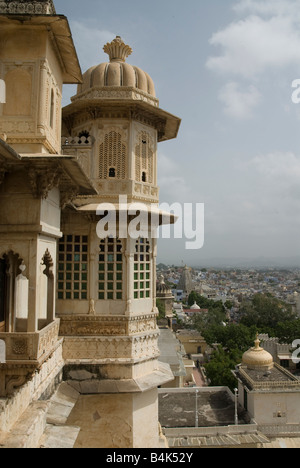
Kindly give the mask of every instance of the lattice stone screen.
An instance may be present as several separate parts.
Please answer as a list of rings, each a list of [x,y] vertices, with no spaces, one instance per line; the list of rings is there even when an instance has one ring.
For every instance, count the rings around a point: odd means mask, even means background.
[[[127,146],[122,140],[122,135],[116,131],[113,130],[105,134],[103,142],[99,146],[99,178],[102,179],[117,178],[115,179],[123,180],[127,178],[126,164]]]
[[[153,151],[151,147],[151,138],[148,133],[143,131],[139,134],[138,138],[138,142],[135,147],[135,177],[137,182],[146,182],[151,184],[154,183],[153,178],[153,168],[154,162],[153,160],[154,156]]]

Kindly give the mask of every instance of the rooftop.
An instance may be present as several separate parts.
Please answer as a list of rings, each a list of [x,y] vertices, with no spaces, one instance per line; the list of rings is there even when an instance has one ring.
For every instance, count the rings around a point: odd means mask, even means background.
[[[198,427],[211,427],[233,425],[234,423],[235,405],[233,396],[227,387],[205,387],[207,388],[177,389],[159,389],[159,420],[162,427],[169,428],[174,428],[183,427],[181,428],[195,427],[196,391],[197,389]],[[241,414],[240,423],[245,424]]]

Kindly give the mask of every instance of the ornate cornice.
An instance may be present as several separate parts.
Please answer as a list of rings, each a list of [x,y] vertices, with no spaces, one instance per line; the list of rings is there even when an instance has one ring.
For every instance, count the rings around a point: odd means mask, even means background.
[[[0,14],[22,14],[51,15],[55,15],[56,13],[54,5],[52,0],[20,0],[16,1],[6,0],[0,0]]]

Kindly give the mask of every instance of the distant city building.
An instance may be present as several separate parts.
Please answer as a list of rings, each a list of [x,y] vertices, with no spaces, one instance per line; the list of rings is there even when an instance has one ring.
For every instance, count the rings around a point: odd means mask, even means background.
[[[174,298],[171,289],[166,284],[163,275],[160,275],[159,278],[156,289],[156,297],[163,303],[165,310],[165,315],[168,316],[173,314],[172,309],[173,311],[172,305],[173,307]]]
[[[194,288],[193,287],[193,283],[192,279],[191,270],[186,264],[182,272],[180,279],[178,283],[178,290],[182,290],[183,292],[183,298],[187,298]]]
[[[260,342],[257,336],[254,347],[250,349],[243,355],[242,362],[236,369],[235,374],[238,380],[238,397],[240,405],[247,411],[250,419],[256,423],[261,431],[267,436],[274,438],[289,434],[300,437],[300,381],[288,371],[281,366],[274,362],[272,355],[260,346]]]

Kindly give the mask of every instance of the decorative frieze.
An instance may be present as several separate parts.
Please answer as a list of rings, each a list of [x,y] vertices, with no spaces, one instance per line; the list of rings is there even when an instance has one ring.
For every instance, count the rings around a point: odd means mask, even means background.
[[[95,99],[108,100],[123,100],[142,101],[157,107],[159,106],[159,100],[151,95],[140,90],[136,88],[128,87],[109,87],[109,89],[100,87],[94,87],[89,90],[75,96],[71,98],[72,102],[75,102],[82,99],[87,100]]]
[[[120,316],[101,316],[89,315],[79,316],[73,315],[65,316],[61,316],[60,321],[60,336],[122,336],[126,335],[130,336],[150,332],[157,331],[156,315],[152,314],[150,315],[146,315],[134,317]]]
[[[27,14],[50,15],[55,15],[56,13],[54,5],[52,0],[20,0],[16,1],[8,0],[0,0],[0,14]]]
[[[133,364],[134,362],[143,361],[151,359],[157,359],[159,355],[158,342],[158,338],[159,330],[155,332],[149,333],[139,336],[117,336],[111,337],[107,336],[89,337],[65,337],[63,344],[63,356],[65,360],[91,360],[98,363],[108,363],[112,361],[116,364]]]

